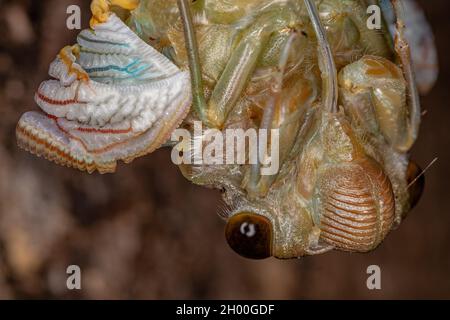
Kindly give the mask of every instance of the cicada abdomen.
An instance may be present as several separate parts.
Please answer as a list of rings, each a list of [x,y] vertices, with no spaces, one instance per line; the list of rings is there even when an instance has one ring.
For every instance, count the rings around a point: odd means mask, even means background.
[[[393,225],[395,210],[394,196],[391,183],[379,165],[373,160],[369,158],[365,158],[346,164],[333,165],[327,168],[319,180],[317,208],[320,217],[321,239],[341,250],[364,252],[374,249],[385,237]]]

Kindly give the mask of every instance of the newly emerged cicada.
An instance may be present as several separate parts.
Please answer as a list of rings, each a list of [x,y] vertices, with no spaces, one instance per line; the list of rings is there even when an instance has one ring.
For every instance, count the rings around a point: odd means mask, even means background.
[[[411,15],[405,15],[415,4],[409,1],[323,0],[92,0],[91,29],[80,32],[76,45],[64,48],[50,67],[50,75],[55,79],[44,82],[36,92],[36,101],[42,110],[24,114],[17,127],[18,144],[32,152],[58,163],[87,171],[114,172],[118,160],[129,162],[164,145],[173,145],[182,174],[193,183],[221,189],[229,207],[225,232],[228,243],[238,253],[247,258],[293,258],[321,253],[334,249],[355,252],[367,252],[377,247],[391,230],[398,225],[419,199],[424,185],[422,172],[409,158],[408,153],[418,136],[421,115],[418,88],[428,90],[436,79],[437,65],[432,36],[424,19],[411,19]],[[419,63],[418,52],[429,51],[426,68]],[[407,31],[410,27],[424,30],[419,39]],[[215,160],[211,163],[195,157],[206,154]],[[190,140],[170,141],[174,138],[189,136]],[[276,160],[276,171],[267,169]],[[227,162],[229,156],[243,161]],[[408,41],[414,43],[412,56]],[[249,151],[256,142],[257,152]]]

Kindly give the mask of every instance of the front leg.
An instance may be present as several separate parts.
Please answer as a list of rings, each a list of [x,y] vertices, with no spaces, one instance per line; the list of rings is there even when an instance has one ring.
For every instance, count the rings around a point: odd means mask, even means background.
[[[396,25],[395,46],[395,50],[400,60],[407,85],[408,92],[407,94],[409,110],[409,118],[408,122],[407,138],[403,144],[399,146],[399,150],[406,152],[411,149],[418,136],[421,119],[421,112],[419,92],[416,85],[414,72],[413,68],[410,48],[405,33],[405,15],[402,2],[398,0],[393,0],[392,3],[397,20]]]
[[[323,83],[322,103],[324,107],[324,111],[332,113],[338,113],[338,95],[337,72],[332,50],[326,34],[325,29],[321,21],[316,5],[313,0],[303,0],[307,9],[318,43],[318,52],[319,66],[321,71]]]
[[[235,49],[215,87],[208,103],[205,99],[201,73],[201,64],[198,51],[198,45],[195,34],[189,4],[187,0],[178,0],[178,5],[183,24],[186,41],[186,46],[191,74],[193,97],[193,107],[201,121],[209,127],[222,129],[226,121],[228,115],[242,95],[265,47],[271,36],[275,32],[287,28],[291,17],[289,10],[285,10],[280,15],[280,11],[269,11],[261,14],[243,34],[242,38]]]
[[[283,84],[289,56],[291,52],[292,44],[297,35],[297,30],[292,30],[287,40],[279,60],[277,71],[272,74],[269,91],[260,126],[260,129],[269,131],[270,129],[280,130],[278,146],[280,153],[280,167],[282,166],[295,141],[300,125],[299,119],[301,115],[298,106],[289,108],[301,96],[308,95],[303,93],[305,90],[304,86],[297,86],[283,90]],[[263,148],[262,152],[258,152],[258,158],[256,164],[252,164],[248,169],[246,173],[246,177],[243,182],[243,186],[247,191],[248,195],[253,198],[266,195],[271,185],[279,174],[267,175],[261,175],[261,163],[263,159],[259,158],[266,155],[268,147],[267,145],[260,145],[259,148]]]
[[[217,128],[222,128],[226,121],[228,115],[243,94],[250,79],[256,68],[262,53],[267,46],[267,44],[274,33],[284,30],[291,31],[293,25],[289,11],[270,11],[261,15],[244,34],[241,40],[235,49],[224,71],[215,87],[207,106],[206,116],[210,125]]]
[[[384,140],[396,150],[403,153],[411,144],[411,137],[408,129],[409,123],[409,117],[407,103],[407,85],[401,70],[398,66],[386,59],[374,56],[364,56],[364,57],[342,69],[339,75],[339,80],[341,96],[341,100],[347,113],[351,116],[353,122],[365,132],[375,137],[380,137],[379,132],[381,132]]]
[[[239,99],[245,89],[250,78],[256,67],[260,55],[269,38],[267,33],[262,32],[254,36],[253,35],[241,42],[234,52],[218,82],[207,105],[206,114],[208,126],[222,129],[228,115]]]
[[[315,4],[312,0],[304,0],[318,43],[318,56],[323,85],[322,100],[324,111],[333,113],[337,112],[338,89],[336,68],[330,44],[329,43]],[[281,56],[278,68],[279,71],[274,80],[275,85],[272,88],[271,93],[272,101],[270,101],[264,112],[262,128],[264,129],[273,128],[273,117],[275,106],[279,101],[283,79],[283,75],[289,52],[291,38],[287,43],[284,52]],[[261,176],[259,160],[257,164],[251,167],[248,184],[245,180],[244,185],[247,191],[252,197],[265,196],[277,175],[269,176]],[[288,151],[294,143],[299,126],[285,126],[284,129],[290,129],[289,131],[283,130],[281,136],[280,141],[280,146],[286,147]],[[312,104],[316,97],[312,90],[307,86],[302,88],[307,98],[300,103],[300,110],[306,111]],[[287,154],[282,154],[282,163],[285,159]],[[282,124],[276,127],[281,128]]]

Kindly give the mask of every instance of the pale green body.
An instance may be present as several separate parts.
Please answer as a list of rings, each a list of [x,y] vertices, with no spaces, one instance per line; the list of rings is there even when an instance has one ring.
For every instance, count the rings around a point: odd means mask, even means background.
[[[386,30],[368,30],[366,24],[366,6],[373,1],[335,0],[316,1],[333,53],[339,77],[340,111],[333,116],[324,110],[321,72],[317,52],[318,43],[309,17],[302,1],[260,0],[198,0],[191,6],[198,43],[206,104],[203,117],[193,110],[182,126],[192,130],[192,123],[200,117],[205,125],[222,130],[229,128],[260,128],[267,102],[273,94],[272,85],[276,78],[281,54],[293,30],[298,34],[292,42],[282,87],[269,128],[280,128],[280,151],[281,169],[278,175],[261,177],[256,184],[251,181],[251,165],[219,166],[181,166],[182,173],[195,184],[214,186],[225,190],[224,197],[232,209],[229,216],[242,212],[251,212],[267,217],[273,225],[273,255],[282,258],[289,258],[322,252],[334,248],[321,240],[321,214],[317,202],[322,196],[318,181],[329,168],[355,159],[348,152],[360,149],[364,159],[373,159],[381,166],[391,182],[395,198],[395,223],[399,223],[409,208],[406,171],[408,164],[407,152],[413,142],[408,135],[407,86],[400,68],[388,63],[397,61]],[[175,0],[143,0],[140,7],[132,14],[128,24],[146,41],[166,54],[184,70],[189,67],[182,25]],[[368,73],[366,67],[378,59],[383,61],[380,71],[385,80],[377,80],[380,75]],[[365,56],[374,56],[363,61],[357,62]],[[334,129],[330,129],[331,123],[339,123]],[[390,79],[390,86],[386,86],[386,77]],[[344,133],[348,126],[351,134]]]

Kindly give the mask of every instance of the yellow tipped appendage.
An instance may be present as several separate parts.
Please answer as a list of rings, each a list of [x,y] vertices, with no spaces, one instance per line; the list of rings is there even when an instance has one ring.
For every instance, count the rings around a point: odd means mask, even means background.
[[[76,75],[78,80],[88,81],[89,77],[87,73],[81,69],[79,68],[74,67],[74,61],[75,61],[72,56],[78,57],[80,52],[80,48],[78,44],[71,46],[67,46],[62,49],[61,50],[58,55],[59,58],[66,66],[69,74],[74,74]]]
[[[117,6],[126,10],[133,10],[137,8],[139,4],[140,0],[92,0],[91,5],[92,17],[90,23],[91,28],[100,23],[106,22],[109,16],[110,12],[110,6]]]

